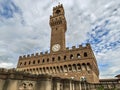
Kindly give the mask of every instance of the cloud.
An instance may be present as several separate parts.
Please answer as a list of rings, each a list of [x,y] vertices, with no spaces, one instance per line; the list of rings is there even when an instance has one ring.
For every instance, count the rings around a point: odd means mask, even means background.
[[[0,3],[0,63],[1,67],[16,67],[19,55],[29,54],[49,50],[50,44],[50,35],[51,29],[49,25],[49,17],[52,13],[52,7],[58,5],[58,1],[59,2],[63,3],[65,11],[66,21],[67,19],[67,25],[66,40],[67,46],[71,47],[72,45],[76,45],[83,44],[88,42],[91,43],[93,49],[97,60],[100,71],[100,76],[101,78],[108,77],[113,77],[118,74],[120,73],[120,67],[118,63],[119,62],[120,42],[120,21],[119,23],[120,17],[120,4],[119,0],[68,0],[70,1],[64,0],[49,1],[37,0],[27,0],[23,1],[19,0],[1,0]]]

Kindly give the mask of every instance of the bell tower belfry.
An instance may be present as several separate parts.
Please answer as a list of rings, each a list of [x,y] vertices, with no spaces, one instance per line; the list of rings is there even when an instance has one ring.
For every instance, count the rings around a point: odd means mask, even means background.
[[[53,8],[53,13],[50,17],[50,21],[49,22],[51,29],[51,35],[50,48],[50,52],[55,52],[62,51],[66,49],[65,40],[65,33],[67,28],[65,16],[63,15],[65,15],[63,6],[64,5],[60,4],[59,5]]]

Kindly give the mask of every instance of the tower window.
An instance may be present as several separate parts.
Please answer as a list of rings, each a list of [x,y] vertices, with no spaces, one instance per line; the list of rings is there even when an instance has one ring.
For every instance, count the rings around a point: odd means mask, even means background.
[[[84,53],[84,57],[87,57],[88,56],[86,52]]]

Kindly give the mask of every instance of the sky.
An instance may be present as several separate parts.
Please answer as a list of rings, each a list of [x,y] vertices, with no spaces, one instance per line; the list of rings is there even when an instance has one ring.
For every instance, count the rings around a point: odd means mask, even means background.
[[[100,78],[115,78],[113,77],[119,74],[120,74],[120,22],[120,0],[0,0],[0,67],[5,68],[16,68],[18,60],[20,55],[25,55],[34,53],[38,52],[42,52],[49,51],[50,45],[50,37],[51,29],[49,25],[49,19],[51,14],[52,16],[52,11],[53,7],[58,5],[59,2],[63,4],[65,12],[65,16],[67,21],[66,44],[66,47],[69,47],[81,45],[85,45],[86,43],[90,43],[96,57],[100,73]]]

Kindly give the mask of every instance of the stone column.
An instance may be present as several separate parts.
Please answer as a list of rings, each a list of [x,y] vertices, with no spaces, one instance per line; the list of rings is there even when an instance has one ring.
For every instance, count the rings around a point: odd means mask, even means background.
[[[7,79],[5,82],[5,83],[2,90],[14,90],[12,89],[17,90],[18,90],[17,84],[18,86],[18,80]]]
[[[5,83],[5,80],[0,79],[0,90],[4,90],[3,89]]]
[[[70,81],[69,79],[62,79],[63,86],[63,90],[71,90],[71,87],[70,84],[71,86]]]
[[[53,90],[61,90],[62,89],[61,86],[61,79],[58,77],[53,77],[53,83],[52,81],[53,85]]]
[[[37,88],[34,90],[53,90],[52,87],[52,80],[51,76],[47,75],[39,75],[38,78],[37,82],[35,87]]]

